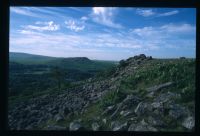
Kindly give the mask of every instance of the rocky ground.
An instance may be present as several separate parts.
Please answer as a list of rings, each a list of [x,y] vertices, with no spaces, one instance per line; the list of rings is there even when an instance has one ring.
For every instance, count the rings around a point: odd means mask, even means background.
[[[107,77],[99,79],[91,78],[84,82],[84,84],[67,90],[53,94],[47,94],[33,98],[28,101],[16,104],[14,108],[13,107],[9,109],[9,117],[8,115],[10,129],[19,130],[24,129],[33,130],[37,129],[56,130],[69,130],[73,131],[80,130],[91,130],[96,131],[100,130],[117,131],[190,131],[194,130],[195,123],[194,106],[194,100],[192,101],[182,102],[184,98],[184,91],[187,91],[187,85],[177,90],[179,83],[184,79],[179,79],[171,80],[171,78],[162,81],[158,81],[153,84],[142,85],[138,83],[134,87],[124,88],[122,84],[132,77],[136,78],[138,75],[137,71],[144,69],[147,71],[152,66],[160,67],[163,64],[159,61],[151,57],[147,57],[143,54],[132,57],[124,61],[120,61],[120,64],[114,73]],[[183,59],[184,63],[189,60]],[[170,72],[165,75],[170,76]],[[132,81],[128,85],[134,84]],[[160,77],[163,75],[157,75]]]

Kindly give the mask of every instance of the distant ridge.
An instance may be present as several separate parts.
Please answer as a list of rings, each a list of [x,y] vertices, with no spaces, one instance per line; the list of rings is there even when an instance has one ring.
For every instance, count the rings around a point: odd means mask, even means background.
[[[41,55],[32,54],[19,52],[9,52],[9,57],[37,57],[35,56],[39,57],[43,57],[54,58],[56,57],[47,56]]]
[[[35,63],[39,62],[37,63],[43,62],[41,63],[57,60],[61,60],[63,62],[68,61],[72,61],[81,62],[92,61],[86,57],[65,57],[67,58],[61,57],[54,57],[48,56],[38,55],[25,53],[15,52],[9,52],[9,60],[12,61],[22,63],[27,63],[31,62]]]
[[[111,67],[114,65],[116,65],[116,62],[108,61],[101,61],[91,60],[86,57],[70,57],[66,58],[62,57],[53,57],[38,55],[31,54],[25,53],[10,52],[9,55],[9,61],[12,62],[23,64],[33,65],[34,64],[53,66],[55,66],[66,69],[70,69],[84,71],[91,71],[89,70],[96,71],[106,69],[106,68]]]

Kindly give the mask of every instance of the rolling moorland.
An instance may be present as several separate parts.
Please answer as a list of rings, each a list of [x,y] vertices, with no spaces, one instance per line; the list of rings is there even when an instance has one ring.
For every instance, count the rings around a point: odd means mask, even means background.
[[[195,59],[184,58],[168,59],[155,59],[150,56],[148,57],[143,54],[131,57],[126,60],[122,60],[118,62],[112,61],[103,61],[91,60],[85,57],[67,58],[57,58],[26,54],[22,53],[10,53],[9,74],[9,100],[8,123],[11,130],[59,130],[82,131],[193,131],[195,126],[195,100]]]

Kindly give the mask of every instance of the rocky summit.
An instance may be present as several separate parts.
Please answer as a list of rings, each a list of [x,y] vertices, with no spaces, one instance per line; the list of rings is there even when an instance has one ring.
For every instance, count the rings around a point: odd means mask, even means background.
[[[51,93],[46,93],[39,96],[33,96],[26,100],[15,103],[13,106],[9,106],[9,114],[8,116],[10,129],[15,130],[59,130],[82,131],[88,130],[93,131],[193,131],[195,126],[195,116],[194,111],[195,107],[194,103],[195,87],[195,60],[186,58],[182,59],[157,59],[141,54],[136,56],[131,57],[126,60],[121,60],[115,69],[105,76],[93,77],[79,82],[75,82],[73,87],[72,87]]]

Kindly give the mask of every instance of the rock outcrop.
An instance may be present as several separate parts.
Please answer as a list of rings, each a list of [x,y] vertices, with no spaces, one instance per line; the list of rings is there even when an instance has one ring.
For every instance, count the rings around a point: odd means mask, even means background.
[[[148,57],[142,54],[130,58],[129,59],[120,61],[116,71],[109,77],[99,80],[92,78],[88,79],[84,84],[55,94],[48,94],[33,98],[27,101],[16,104],[14,109],[9,109],[9,117],[8,115],[10,129],[15,130],[28,129],[26,130],[38,129],[39,125],[52,119],[56,124],[43,127],[42,129],[53,130],[67,130],[67,128],[71,131],[87,130],[82,121],[77,119],[71,120],[73,116],[81,117],[81,115],[88,111],[89,107],[102,99],[109,91],[118,91],[123,80],[133,76],[138,69],[142,69],[145,64],[155,60],[150,56]],[[124,93],[125,97],[121,100],[113,104],[103,108],[101,113],[96,117],[87,122],[88,124],[89,130],[96,131],[103,130],[105,126],[108,130],[117,131],[159,131],[167,129],[171,127],[176,127],[177,123],[181,127],[187,130],[193,130],[195,126],[195,120],[194,115],[188,107],[179,102],[182,98],[179,92],[168,91],[169,89],[174,87],[176,83],[170,80],[163,83],[151,85],[141,90],[132,90],[132,92],[128,94]],[[70,119],[68,127],[57,124],[67,121],[66,119]],[[169,125],[172,121],[176,121],[176,124]],[[87,61],[84,57],[82,61]]]

